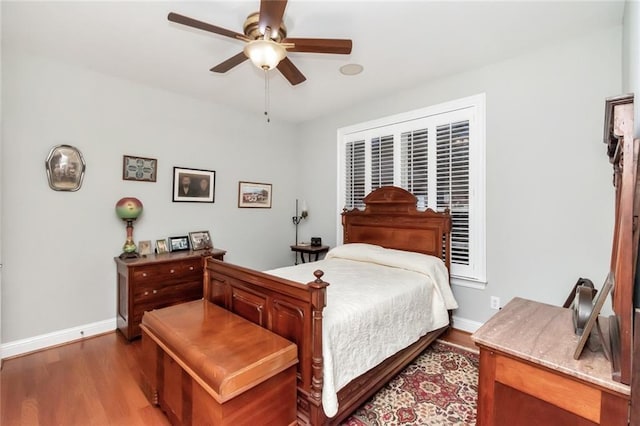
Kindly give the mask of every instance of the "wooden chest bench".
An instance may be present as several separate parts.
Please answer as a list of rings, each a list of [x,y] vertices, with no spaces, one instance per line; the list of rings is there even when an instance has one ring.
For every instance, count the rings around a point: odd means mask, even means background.
[[[297,348],[295,344],[210,302],[200,300],[151,311],[145,313],[141,322],[143,360],[142,387],[151,402],[158,405],[164,410],[172,424],[187,425],[292,425],[296,423],[296,378]]]

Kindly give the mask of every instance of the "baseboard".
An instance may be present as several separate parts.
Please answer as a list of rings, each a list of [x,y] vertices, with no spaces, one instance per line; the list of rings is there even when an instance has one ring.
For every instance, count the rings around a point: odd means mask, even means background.
[[[116,329],[116,318],[106,320],[97,322],[58,331],[11,342],[4,343],[0,345],[0,359],[8,358],[63,344],[112,331]]]
[[[454,314],[453,319],[453,328],[467,332],[473,333],[479,329],[483,324],[479,322],[463,318],[457,317]]]

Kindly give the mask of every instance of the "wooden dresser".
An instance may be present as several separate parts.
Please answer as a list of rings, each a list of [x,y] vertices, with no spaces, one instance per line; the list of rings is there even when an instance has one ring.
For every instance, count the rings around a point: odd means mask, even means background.
[[[168,306],[187,301],[203,298],[203,275],[204,259],[209,256],[222,261],[227,251],[217,249],[213,249],[207,252],[203,251],[189,251],[147,255],[143,257],[123,260],[116,256],[118,297],[117,316],[117,327],[127,340],[131,340],[141,335],[140,324],[144,312],[150,310]]]
[[[478,401],[478,426],[506,425],[510,426],[543,425],[549,426],[580,425],[591,425],[620,426],[627,425],[629,412],[630,387],[612,380],[611,365],[602,352],[593,352],[585,347],[579,360],[572,358],[580,337],[574,333],[572,310],[519,298],[515,298],[471,336],[480,349],[480,359]]]

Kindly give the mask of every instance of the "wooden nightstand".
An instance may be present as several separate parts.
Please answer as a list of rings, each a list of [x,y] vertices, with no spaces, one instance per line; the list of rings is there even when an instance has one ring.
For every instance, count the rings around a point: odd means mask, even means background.
[[[291,250],[296,253],[296,257],[295,264],[298,265],[298,252],[302,263],[311,262],[311,255],[315,253],[315,259],[312,261],[317,261],[320,254],[325,253],[329,250],[329,246],[325,246],[297,245],[291,245]],[[306,262],[304,256],[305,252],[307,255],[307,260]]]

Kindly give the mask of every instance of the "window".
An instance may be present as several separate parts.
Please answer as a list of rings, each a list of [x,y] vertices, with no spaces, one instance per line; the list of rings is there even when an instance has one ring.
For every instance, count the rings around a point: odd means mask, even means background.
[[[486,280],[485,235],[485,151],[484,118],[485,98],[483,94],[341,129],[338,133],[339,157],[341,165],[338,169],[339,205],[348,209],[364,207],[363,198],[373,190],[386,185],[394,185],[406,189],[417,196],[419,209],[431,208],[438,211],[450,209],[452,217],[451,247],[452,277],[454,283],[477,287]],[[343,236],[338,231],[338,242]]]

